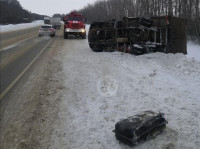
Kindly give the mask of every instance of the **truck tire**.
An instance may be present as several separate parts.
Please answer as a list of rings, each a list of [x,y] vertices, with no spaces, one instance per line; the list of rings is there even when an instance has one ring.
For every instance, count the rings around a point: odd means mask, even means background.
[[[64,32],[64,39],[68,39],[68,33]]]
[[[141,48],[133,47],[132,46],[131,51],[130,53],[134,55],[141,55],[147,53],[145,49],[146,48]]]
[[[89,47],[95,52],[103,52],[103,46],[100,44],[97,45],[96,43],[95,45],[90,43],[89,42]]]

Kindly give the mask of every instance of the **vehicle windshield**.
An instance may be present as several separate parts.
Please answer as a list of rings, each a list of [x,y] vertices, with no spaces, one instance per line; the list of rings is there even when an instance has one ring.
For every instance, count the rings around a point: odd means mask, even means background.
[[[69,16],[68,21],[82,21],[82,17],[70,17]]]
[[[52,27],[50,26],[41,26],[41,28],[47,28],[47,29]]]

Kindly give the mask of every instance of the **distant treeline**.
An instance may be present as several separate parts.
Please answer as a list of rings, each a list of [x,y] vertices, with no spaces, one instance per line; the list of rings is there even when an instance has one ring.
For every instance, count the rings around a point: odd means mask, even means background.
[[[25,22],[30,22],[34,20],[43,20],[44,16],[45,15],[41,15],[33,13],[32,13],[22,8],[20,4],[17,0],[0,0],[0,24],[15,24]]]
[[[85,7],[78,11],[88,18],[88,22],[90,23],[94,21],[103,21],[113,19],[119,20],[123,18],[124,16],[135,17],[147,17],[158,16],[169,15],[183,18],[187,19],[187,27],[188,37],[192,40],[198,42],[200,42],[200,0],[99,0],[93,4],[89,4]]]

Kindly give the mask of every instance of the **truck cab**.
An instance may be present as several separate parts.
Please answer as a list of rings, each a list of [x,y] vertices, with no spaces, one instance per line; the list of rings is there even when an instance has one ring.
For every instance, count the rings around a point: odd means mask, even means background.
[[[63,18],[64,24],[65,22],[64,27],[64,39],[67,39],[68,37],[68,35],[73,35],[77,37],[82,37],[82,39],[86,39],[86,33],[85,24],[83,24],[87,21],[86,20],[83,15],[79,14],[75,12],[72,12],[68,14]]]
[[[52,19],[49,17],[44,17],[44,24],[52,24]]]

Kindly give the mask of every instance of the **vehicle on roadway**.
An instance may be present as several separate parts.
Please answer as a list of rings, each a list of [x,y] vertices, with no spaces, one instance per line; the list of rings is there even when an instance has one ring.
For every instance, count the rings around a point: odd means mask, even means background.
[[[52,24],[55,29],[60,29],[61,27],[61,19],[58,17],[54,17],[56,18],[52,18]]]
[[[39,37],[46,35],[51,36],[51,37],[55,36],[56,31],[55,30],[52,25],[49,25],[45,24],[47,25],[42,25],[39,30]]]
[[[68,14],[63,18],[64,24],[64,39],[67,39],[68,37],[68,35],[73,35],[77,37],[82,37],[82,39],[86,39],[86,33],[84,21],[85,23],[87,19],[82,15],[75,12],[72,12]]]
[[[44,24],[52,24],[52,18],[50,17],[44,17]]]

